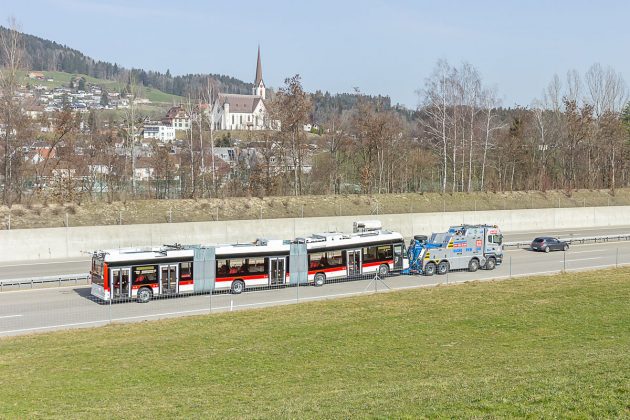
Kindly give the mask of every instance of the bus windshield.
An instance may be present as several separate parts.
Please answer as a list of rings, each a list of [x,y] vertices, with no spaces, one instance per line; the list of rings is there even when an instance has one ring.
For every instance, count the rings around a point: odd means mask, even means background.
[[[104,282],[103,270],[104,258],[100,256],[94,256],[92,259],[92,268],[90,273],[91,275],[91,283],[96,284],[103,286]]]

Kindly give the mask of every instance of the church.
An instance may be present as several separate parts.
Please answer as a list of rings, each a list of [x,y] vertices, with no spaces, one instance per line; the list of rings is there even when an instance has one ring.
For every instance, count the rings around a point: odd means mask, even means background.
[[[267,109],[265,104],[266,94],[266,88],[262,76],[262,71],[260,51],[260,47],[258,47],[258,53],[255,80],[251,95],[219,93],[212,107],[211,116],[215,130],[260,130],[271,129],[271,122],[267,115]]]

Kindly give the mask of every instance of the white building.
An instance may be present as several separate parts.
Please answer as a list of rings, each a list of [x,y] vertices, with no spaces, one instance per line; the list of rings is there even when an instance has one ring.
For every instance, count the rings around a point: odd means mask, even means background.
[[[174,141],[176,137],[175,130],[174,126],[169,126],[159,123],[149,123],[144,125],[143,136],[144,139],[156,139],[160,141],[165,143],[170,141]]]
[[[260,52],[259,46],[257,60],[256,75],[252,91],[252,95],[219,93],[211,111],[211,120],[216,130],[260,130],[272,128],[267,116],[267,109],[265,104],[266,96],[266,88],[262,76],[262,70]]]
[[[182,106],[176,106],[169,109],[166,116],[162,121],[163,124],[174,128],[174,130],[187,130],[191,128],[191,118]]]

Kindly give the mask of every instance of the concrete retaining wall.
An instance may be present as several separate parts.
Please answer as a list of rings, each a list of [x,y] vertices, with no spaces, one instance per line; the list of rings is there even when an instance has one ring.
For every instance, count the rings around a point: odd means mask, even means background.
[[[400,232],[407,238],[414,234],[429,233],[444,230],[450,226],[462,223],[486,223],[499,225],[503,231],[512,232],[527,230],[540,230],[614,226],[630,224],[630,206],[609,207],[559,208],[544,209],[433,213],[393,214],[374,216],[354,216],[231,221],[133,225],[7,230],[0,231],[0,261],[10,261],[78,257],[94,250],[134,246],[159,245],[170,243],[201,244],[251,241],[259,237],[287,239],[322,231],[351,231],[353,221],[380,219],[386,228]]]

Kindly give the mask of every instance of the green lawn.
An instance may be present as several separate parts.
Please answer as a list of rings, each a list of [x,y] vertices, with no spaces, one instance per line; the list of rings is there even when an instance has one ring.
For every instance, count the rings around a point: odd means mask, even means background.
[[[67,417],[204,418],[264,417],[269,418],[430,417],[588,417],[609,418],[630,417],[630,268],[606,271],[422,289],[282,307],[6,339],[0,340],[0,418]]]

